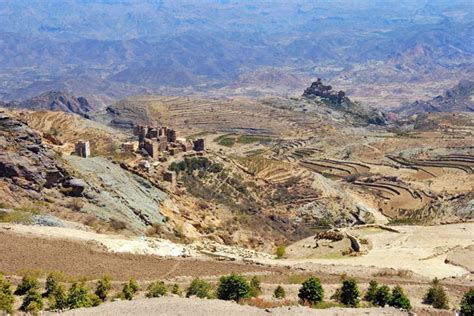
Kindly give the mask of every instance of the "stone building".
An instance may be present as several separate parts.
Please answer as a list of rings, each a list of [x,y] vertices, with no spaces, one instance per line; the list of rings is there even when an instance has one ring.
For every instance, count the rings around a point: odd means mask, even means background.
[[[205,146],[204,139],[202,138],[198,138],[200,139],[196,139],[193,143],[193,149],[196,151],[203,151],[205,150]]]
[[[171,183],[173,187],[176,183],[176,172],[172,171],[169,171],[167,170],[163,172],[163,180]]]
[[[89,141],[87,141],[79,140],[75,145],[75,154],[81,157],[86,158],[90,156],[90,145]]]
[[[122,144],[122,148],[123,152],[130,153],[134,153],[137,148],[137,144],[134,142],[126,142]]]
[[[159,131],[155,128],[150,128],[147,133],[145,138],[154,139],[158,138],[159,134]]]
[[[173,129],[167,129],[166,136],[167,136],[168,142],[172,143],[176,142],[177,136],[176,131]]]
[[[141,125],[135,125],[134,128],[133,132],[135,136],[138,136],[139,141],[142,142],[146,137],[148,133],[148,127]]]
[[[145,139],[143,143],[143,147],[149,155],[150,157],[154,158],[158,158],[159,156],[159,149],[158,142],[150,139]]]
[[[164,135],[158,137],[159,149],[162,153],[163,152],[167,150],[168,142],[167,137]]]

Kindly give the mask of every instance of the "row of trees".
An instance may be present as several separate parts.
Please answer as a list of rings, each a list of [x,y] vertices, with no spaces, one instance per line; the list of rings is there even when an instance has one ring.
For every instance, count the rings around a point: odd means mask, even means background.
[[[15,295],[24,296],[20,309],[26,312],[37,313],[45,308],[44,299],[48,300],[47,309],[52,310],[62,310],[97,306],[109,298],[109,293],[112,286],[109,278],[104,277],[98,281],[94,293],[90,292],[84,282],[74,282],[67,291],[59,281],[57,275],[51,273],[46,280],[44,292],[40,295],[39,284],[36,278],[26,275],[13,293],[12,284],[0,276],[0,310],[12,314],[15,300]],[[407,310],[411,310],[411,303],[401,286],[396,286],[392,289],[385,285],[380,285],[375,281],[371,281],[365,294],[363,297],[356,279],[344,279],[332,298],[348,307],[358,307],[362,299],[376,306],[383,307],[387,305]],[[260,295],[262,291],[259,279],[255,276],[248,282],[243,276],[234,273],[220,278],[215,292],[210,284],[201,278],[194,279],[186,291],[186,297],[213,298],[238,301]],[[324,299],[324,290],[319,279],[314,277],[310,277],[302,283],[298,296],[303,304],[313,306],[322,303]],[[439,280],[435,279],[425,296],[424,302],[436,308],[449,308],[447,296]],[[132,279],[123,285],[121,290],[117,295],[120,299],[132,300],[140,288],[136,280]],[[474,287],[464,295],[460,306],[461,315],[474,315]],[[146,290],[146,297],[150,298],[163,296],[167,294],[168,288],[163,281],[157,281],[150,284]],[[274,292],[274,297],[280,299],[285,298],[286,294],[282,286],[278,286]],[[174,284],[171,288],[171,293],[181,295],[181,291],[178,284]]]

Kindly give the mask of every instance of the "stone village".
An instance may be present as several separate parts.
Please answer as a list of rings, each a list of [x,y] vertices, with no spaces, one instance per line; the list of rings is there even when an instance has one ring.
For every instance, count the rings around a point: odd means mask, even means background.
[[[205,142],[203,138],[198,138],[194,140],[189,140],[185,138],[177,137],[177,131],[166,126],[158,127],[153,127],[142,125],[135,125],[133,128],[133,134],[136,140],[123,143],[121,149],[123,154],[127,154],[138,155],[142,157],[138,164],[139,169],[147,173],[151,172],[153,167],[174,160],[185,155],[202,155],[205,149]],[[80,157],[86,158],[91,155],[91,147],[89,141],[79,140],[75,145],[75,154]],[[162,180],[171,183],[172,188],[176,183],[176,173],[165,168],[161,174]]]

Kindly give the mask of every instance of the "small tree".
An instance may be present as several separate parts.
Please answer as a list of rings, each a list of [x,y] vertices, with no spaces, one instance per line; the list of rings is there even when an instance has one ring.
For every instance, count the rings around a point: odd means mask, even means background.
[[[283,245],[279,245],[276,249],[276,256],[279,260],[281,258],[285,255],[286,251],[285,247]]]
[[[134,296],[139,289],[139,286],[137,282],[133,277],[132,279],[130,279],[128,283],[124,284],[122,291],[120,296],[125,299],[128,300],[132,300]]]
[[[63,310],[67,308],[68,306],[68,298],[65,291],[64,287],[62,285],[58,284],[56,288],[49,293],[48,297],[49,305],[49,309],[52,310]]]
[[[377,281],[373,280],[372,279],[369,283],[369,286],[365,295],[364,298],[365,301],[372,302],[374,301],[376,292],[378,287],[378,285]]]
[[[136,279],[132,278],[129,280],[129,284],[130,288],[134,291],[134,293],[138,292],[138,291],[140,288],[138,282],[137,283]]]
[[[171,290],[171,293],[177,295],[181,296],[182,292],[180,286],[176,283],[174,283]]]
[[[156,281],[148,286],[147,291],[146,297],[148,298],[152,298],[159,297],[166,295],[167,291],[167,289],[165,283],[162,281]]]
[[[467,292],[465,293],[461,301],[460,308],[460,314],[463,316],[470,316],[474,315],[474,288],[472,288]]]
[[[324,289],[323,289],[319,279],[314,277],[310,277],[302,283],[302,287],[300,288],[298,296],[302,301],[306,301],[312,304],[315,304],[322,301],[324,297]]]
[[[237,301],[243,298],[246,298],[250,296],[250,286],[246,280],[240,275],[232,273],[228,276],[223,276],[220,278],[217,290],[217,298],[224,300],[232,300]]]
[[[111,284],[110,279],[106,276],[103,277],[103,278],[98,281],[95,293],[102,301],[105,301],[111,288]]]
[[[385,285],[381,285],[383,286],[378,287],[376,291],[374,299],[372,302],[373,304],[378,306],[383,307],[389,303],[391,299],[391,292],[389,287]]]
[[[392,291],[391,299],[389,303],[390,306],[397,308],[401,308],[406,310],[410,310],[411,308],[411,304],[409,299],[404,292],[404,291],[400,286],[396,286]]]
[[[262,288],[261,290],[260,280],[255,276],[251,278],[250,285],[250,292],[249,290],[250,297],[257,297],[262,294]]]
[[[50,273],[47,277],[45,285],[45,291],[44,296],[47,297],[57,289],[59,285],[59,279],[57,274],[55,273]]]
[[[33,290],[37,290],[39,286],[38,281],[37,279],[32,276],[28,275],[25,275],[22,279],[21,283],[18,286],[14,294],[17,295],[25,295],[28,291]]]
[[[28,312],[33,314],[37,314],[44,308],[43,299],[41,295],[36,288],[32,288],[27,292],[20,308],[23,311]]]
[[[447,295],[443,287],[437,278],[433,279],[432,284],[425,296],[424,299],[424,303],[432,305],[434,308],[441,309],[448,309],[449,307]]]
[[[358,285],[356,280],[354,279],[348,279],[343,281],[343,283],[340,294],[340,302],[343,304],[347,306],[353,307],[357,307],[359,303],[360,299],[360,293]]]
[[[3,311],[9,314],[13,314],[13,307],[15,300],[15,298],[13,294],[12,287],[11,283],[3,278],[3,277],[0,273],[0,311]]]
[[[89,293],[88,296],[91,303],[91,306],[94,307],[99,306],[103,301],[99,296],[94,293]]]
[[[279,285],[275,288],[274,292],[273,297],[279,299],[284,299],[286,297],[286,293],[283,287]]]
[[[211,285],[207,282],[199,278],[195,278],[191,283],[187,290],[186,295],[186,297],[195,296],[199,297],[200,298],[211,298]]]
[[[88,307],[92,307],[93,303],[86,287],[84,283],[85,282],[74,282],[68,291],[67,302],[68,307],[72,309],[79,308]]]

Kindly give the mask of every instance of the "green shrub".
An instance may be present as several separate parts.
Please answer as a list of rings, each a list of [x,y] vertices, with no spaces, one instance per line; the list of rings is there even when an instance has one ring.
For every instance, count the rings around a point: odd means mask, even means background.
[[[129,281],[129,285],[131,289],[132,289],[134,293],[138,292],[138,291],[140,288],[138,282],[137,283],[136,279],[132,278]]]
[[[250,297],[257,297],[262,294],[262,291],[260,281],[255,275],[251,280],[250,283],[250,288],[249,293]]]
[[[279,299],[284,299],[286,297],[286,293],[283,287],[279,285],[279,286],[276,287],[273,294],[273,297]]]
[[[84,282],[74,282],[68,291],[67,302],[68,307],[72,309],[79,308],[88,307],[92,307],[93,303]]]
[[[409,299],[404,292],[404,291],[400,286],[396,286],[392,291],[391,300],[390,299],[389,305],[396,308],[402,308],[406,310],[410,310],[411,308],[411,304]]]
[[[191,283],[186,293],[186,297],[195,296],[199,297],[200,298],[210,298],[212,297],[211,290],[211,285],[205,281],[199,278],[195,278]]]
[[[378,306],[383,307],[388,304],[391,300],[391,292],[389,287],[385,285],[381,285],[383,286],[378,287],[375,293],[375,296],[373,301],[372,302],[373,304]]]
[[[55,290],[51,290],[48,296],[49,305],[49,309],[52,310],[63,310],[67,308],[68,306],[68,298],[65,291],[64,287],[62,285],[58,284],[54,289]]]
[[[50,273],[47,277],[45,285],[45,291],[44,296],[48,297],[48,296],[56,290],[59,286],[59,282],[58,277],[56,273]]]
[[[356,280],[352,279],[348,279],[343,281],[343,283],[340,294],[340,302],[345,305],[348,306],[353,307],[357,307],[359,303],[360,299],[360,293],[358,285]]]
[[[275,252],[277,258],[279,259],[283,257],[285,255],[286,251],[285,247],[282,245],[281,245],[277,247],[276,252],[276,254]]]
[[[128,300],[132,300],[134,296],[139,289],[139,286],[136,280],[132,278],[133,279],[130,279],[128,283],[124,284],[122,291],[120,296],[124,299]]]
[[[166,295],[167,291],[167,289],[165,283],[162,281],[156,281],[148,286],[147,291],[146,297],[151,298],[160,297]]]
[[[378,284],[377,281],[373,280],[372,280],[369,282],[369,286],[366,293],[364,297],[364,300],[369,302],[373,302],[375,298],[375,294],[376,294],[378,288]]]
[[[93,307],[99,306],[103,301],[97,294],[93,293],[89,293],[88,296],[92,306]]]
[[[27,275],[23,277],[21,282],[18,286],[14,294],[17,295],[25,295],[28,291],[33,290],[37,290],[39,287],[38,281],[35,277],[28,275]]]
[[[467,292],[465,293],[461,301],[460,306],[460,314],[463,316],[470,316],[474,315],[474,288],[472,288]]]
[[[110,279],[106,276],[103,277],[103,278],[98,281],[97,286],[95,291],[95,295],[96,295],[103,301],[105,301],[111,288],[111,284]]]
[[[12,287],[11,283],[3,278],[3,277],[0,273],[0,311],[3,311],[9,314],[13,314],[13,307],[15,300],[15,298],[13,294]]]
[[[306,301],[312,304],[315,304],[322,301],[324,297],[324,290],[322,287],[319,279],[314,277],[310,277],[302,283],[302,286],[299,291],[298,296],[302,301]]]
[[[28,312],[33,314],[37,314],[42,310],[44,305],[43,303],[43,299],[41,295],[36,288],[31,288],[26,294],[23,300],[23,302],[20,308],[23,311]]]
[[[171,290],[171,293],[177,295],[181,296],[182,292],[180,286],[176,283],[174,283]]]
[[[237,301],[243,298],[246,298],[250,296],[250,286],[246,280],[240,275],[232,273],[228,276],[223,276],[220,278],[217,290],[217,298],[224,300],[232,300]]]
[[[447,295],[443,287],[437,278],[435,278],[432,282],[432,284],[425,296],[424,299],[424,303],[432,305],[434,308],[441,309],[448,309],[449,307]]]

